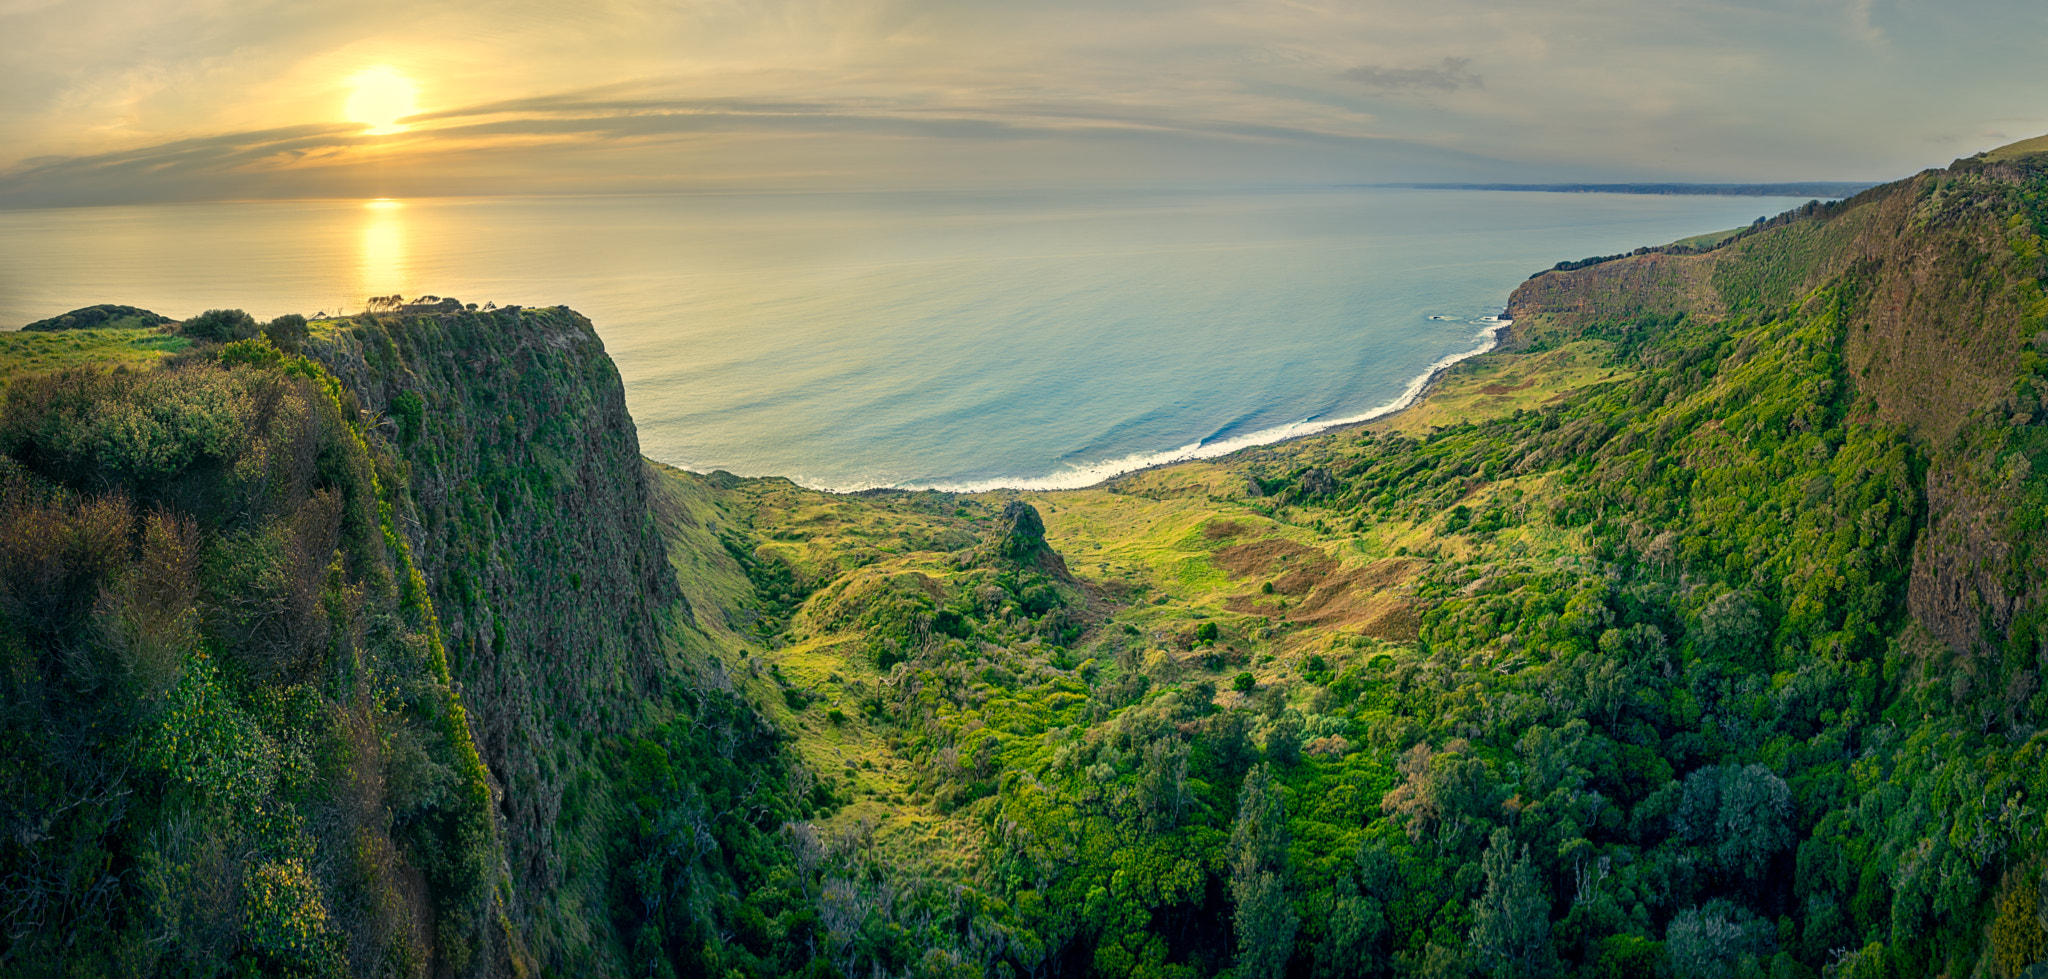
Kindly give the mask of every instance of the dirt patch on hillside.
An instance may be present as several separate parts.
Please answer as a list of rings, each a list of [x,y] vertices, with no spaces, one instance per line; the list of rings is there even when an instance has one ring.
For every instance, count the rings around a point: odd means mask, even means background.
[[[1412,608],[1404,604],[1395,604],[1367,620],[1358,630],[1364,635],[1389,642],[1412,642],[1419,638],[1420,620]]]
[[[1380,610],[1373,599],[1385,597],[1407,578],[1410,562],[1399,558],[1383,560],[1360,568],[1354,568],[1324,580],[1316,590],[1289,612],[1289,619],[1316,624],[1348,622],[1370,612],[1375,619]]]
[[[1202,529],[1204,537],[1210,540],[1217,540],[1237,536],[1251,529],[1248,525],[1239,521],[1231,520],[1216,520],[1208,523]]]
[[[1488,384],[1479,389],[1479,393],[1486,395],[1503,395],[1534,386],[1536,382],[1533,378],[1520,384],[1510,386],[1497,382]]]
[[[1357,633],[1389,641],[1410,642],[1417,637],[1420,623],[1404,587],[1416,563],[1409,559],[1392,558],[1338,572],[1335,563],[1325,558],[1290,570],[1274,583],[1276,596],[1252,594],[1230,597],[1225,604],[1230,611]],[[1306,595],[1290,608],[1280,609],[1278,599],[1294,595]],[[1258,544],[1287,544],[1279,541],[1263,541]]]
[[[1213,553],[1212,560],[1232,578],[1278,574],[1291,575],[1320,566],[1325,574],[1334,564],[1323,551],[1275,537],[1226,546]]]

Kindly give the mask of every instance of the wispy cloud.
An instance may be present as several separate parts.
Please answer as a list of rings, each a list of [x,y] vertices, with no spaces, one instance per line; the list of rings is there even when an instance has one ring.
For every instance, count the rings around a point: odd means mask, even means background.
[[[1959,119],[1995,119],[2034,112],[2030,72],[2047,19],[2034,0],[1973,0],[1969,11],[1866,0],[1698,0],[1653,6],[1622,0],[1483,0],[1300,2],[1293,0],[1036,0],[1028,4],[960,4],[929,0],[608,0],[576,6],[509,0],[257,0],[189,5],[143,0],[0,0],[0,78],[0,207],[43,201],[186,199],[205,194],[344,193],[379,184],[494,192],[720,179],[883,181],[1096,179],[1180,179],[1194,172],[1231,180],[1779,180],[1882,177],[1928,164],[1922,134],[1974,130]],[[368,138],[339,122],[354,74],[384,64],[418,82],[421,107],[407,133]]]
[[[1854,37],[1869,44],[1882,44],[1887,39],[1884,30],[1873,22],[1873,0],[1849,0],[1848,13],[1850,34]]]
[[[195,137],[107,153],[35,158],[0,174],[0,207],[239,197],[413,196],[429,194],[563,192],[562,174],[573,173],[586,192],[676,189],[746,180],[750,172],[771,184],[787,164],[760,166],[761,147],[804,145],[811,164],[797,173],[837,172],[875,187],[957,179],[963,152],[970,159],[995,145],[1032,143],[1032,152],[1017,156],[1074,162],[1155,159],[1227,161],[1231,167],[1279,145],[1327,179],[1340,179],[1359,164],[1397,165],[1402,173],[1483,173],[1503,167],[1503,162],[1407,139],[1317,125],[1259,122],[1148,107],[1023,100],[968,107],[874,100],[688,99],[634,98],[585,91],[496,101],[411,116],[404,134],[366,135],[360,125],[310,125]],[[895,174],[848,175],[846,161],[892,143],[924,147],[922,164],[901,164]],[[739,166],[705,169],[703,155],[712,145]]]
[[[1472,58],[1446,57],[1436,67],[1408,68],[1393,68],[1374,65],[1361,65],[1343,72],[1342,77],[1371,89],[1385,92],[1424,91],[1450,92],[1465,88],[1484,88],[1483,78],[1470,70]]]

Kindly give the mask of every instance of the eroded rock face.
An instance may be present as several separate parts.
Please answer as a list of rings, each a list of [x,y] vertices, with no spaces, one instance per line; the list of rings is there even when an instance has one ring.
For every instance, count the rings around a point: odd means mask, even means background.
[[[2026,588],[2027,568],[2015,566],[2016,553],[2010,538],[2010,498],[1976,483],[1951,463],[1930,468],[1926,480],[1927,524],[1915,545],[1908,597],[1909,608],[1922,625],[1958,652],[1980,653],[1993,651],[2032,596]]]

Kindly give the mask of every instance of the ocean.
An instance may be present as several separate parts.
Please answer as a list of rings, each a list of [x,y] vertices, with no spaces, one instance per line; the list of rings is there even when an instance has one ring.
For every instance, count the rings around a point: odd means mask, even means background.
[[[438,296],[532,306],[568,305],[591,318],[622,373],[645,455],[689,470],[784,476],[820,488],[1072,488],[1147,465],[1220,453],[1373,416],[1405,401],[1433,369],[1482,348],[1509,294],[1527,275],[1556,263],[1738,226],[1802,203],[1791,199],[1329,188],[1195,192],[799,193],[190,204],[0,211],[0,329],[98,302],[132,304],[181,318],[214,307],[241,307],[258,316],[359,312],[370,295]]]

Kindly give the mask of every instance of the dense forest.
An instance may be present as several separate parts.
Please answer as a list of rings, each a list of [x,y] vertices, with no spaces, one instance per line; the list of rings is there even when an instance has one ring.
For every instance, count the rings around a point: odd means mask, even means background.
[[[0,971],[17,974],[1329,977],[1340,976],[2039,976],[2048,972],[2048,615],[2048,168],[2034,161],[1976,159],[1760,223],[1716,244],[1567,264],[1524,283],[1504,347],[1453,369],[1417,408],[1376,424],[1060,493],[826,495],[779,480],[688,473],[642,462],[615,372],[587,322],[564,310],[483,309],[433,297],[312,324],[217,311],[178,324],[123,310],[0,338],[0,617]]]

